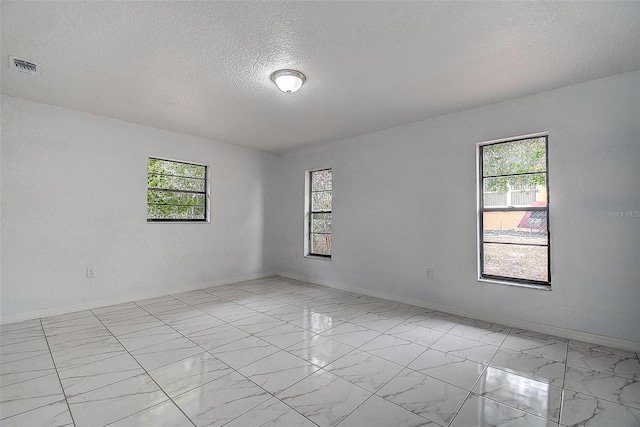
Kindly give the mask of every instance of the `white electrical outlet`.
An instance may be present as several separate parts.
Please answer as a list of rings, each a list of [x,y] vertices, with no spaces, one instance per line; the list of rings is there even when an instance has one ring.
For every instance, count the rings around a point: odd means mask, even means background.
[[[86,277],[89,278],[95,278],[96,272],[95,274],[95,269],[93,267],[89,267],[87,268]]]
[[[429,268],[427,268],[426,271],[426,278],[430,280],[433,280],[433,269]]]

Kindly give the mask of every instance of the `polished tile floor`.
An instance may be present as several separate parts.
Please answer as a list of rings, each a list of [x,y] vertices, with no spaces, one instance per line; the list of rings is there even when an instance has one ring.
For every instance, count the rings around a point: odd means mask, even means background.
[[[263,279],[1,326],[1,356],[0,425],[5,426],[183,426],[273,426],[478,426],[482,425],[555,426],[640,426],[640,362],[637,353],[559,338],[277,277]]]

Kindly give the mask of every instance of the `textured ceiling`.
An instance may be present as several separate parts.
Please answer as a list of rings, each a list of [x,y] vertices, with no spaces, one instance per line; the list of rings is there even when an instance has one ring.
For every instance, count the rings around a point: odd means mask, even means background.
[[[506,99],[640,69],[640,1],[627,2],[291,2],[79,2],[55,1],[37,2],[1,0],[2,93],[228,143],[280,153],[304,145],[337,140]],[[295,68],[305,73],[308,81],[297,94],[282,94],[268,78],[272,72],[281,68]],[[9,54],[41,64],[40,75],[32,77],[9,70]]]

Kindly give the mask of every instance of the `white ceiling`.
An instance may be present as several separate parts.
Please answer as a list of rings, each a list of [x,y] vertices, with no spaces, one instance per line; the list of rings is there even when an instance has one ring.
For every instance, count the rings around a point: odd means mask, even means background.
[[[1,1],[2,94],[84,111],[182,133],[273,152],[283,152],[305,145],[342,139],[485,104],[607,76],[640,69],[640,1],[621,2],[326,2],[150,2]],[[295,68],[305,73],[308,81],[297,94],[280,93],[268,76],[279,68]],[[34,77],[9,70],[9,54],[40,64],[40,74]]]

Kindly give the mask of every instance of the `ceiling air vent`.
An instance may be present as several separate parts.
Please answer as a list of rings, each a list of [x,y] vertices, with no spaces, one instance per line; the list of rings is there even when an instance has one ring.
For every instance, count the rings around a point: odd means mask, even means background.
[[[35,75],[39,73],[38,72],[39,65],[35,63],[22,59],[11,56],[9,56],[10,64],[10,69],[16,71],[24,73],[31,75]]]

